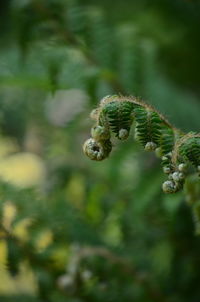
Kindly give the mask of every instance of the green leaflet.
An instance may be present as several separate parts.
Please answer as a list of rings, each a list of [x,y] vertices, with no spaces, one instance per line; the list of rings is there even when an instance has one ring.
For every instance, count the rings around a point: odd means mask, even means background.
[[[196,167],[200,166],[200,137],[194,137],[190,138],[180,146],[180,153],[183,157],[184,158],[189,161]]]
[[[175,139],[174,137],[174,133],[173,129],[172,129],[168,127],[164,126],[162,129],[162,131],[160,139],[160,146],[162,151],[162,155],[164,155],[172,151],[174,146]]]
[[[121,102],[117,101],[113,101],[104,105],[100,116],[99,123],[100,125],[106,123],[110,128],[112,132],[116,134],[116,136],[120,139],[125,139],[128,137],[131,125],[132,125],[133,119],[133,110],[134,104],[130,102],[126,101]],[[123,132],[120,130],[125,130],[123,136]]]
[[[141,106],[142,105],[137,105],[134,109],[135,118],[136,122],[136,137],[144,147],[149,143],[147,142],[151,142],[155,144],[155,148],[160,146],[160,141],[162,125],[162,121],[157,112],[154,112],[148,109]]]

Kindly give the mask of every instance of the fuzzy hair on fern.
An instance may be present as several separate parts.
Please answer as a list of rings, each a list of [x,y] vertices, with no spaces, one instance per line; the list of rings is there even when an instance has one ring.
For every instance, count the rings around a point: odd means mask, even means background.
[[[200,174],[200,134],[192,132],[186,134],[181,131],[170,124],[164,116],[158,112],[155,108],[136,98],[114,95],[104,97],[100,102],[99,107],[91,112],[91,118],[95,121],[95,125],[91,128],[91,137],[84,143],[83,148],[84,153],[92,160],[100,161],[106,159],[112,150],[111,137],[113,133],[119,140],[127,140],[131,128],[134,123],[135,137],[146,151],[154,151],[161,160],[163,171],[167,176],[167,180],[163,183],[162,188],[165,193],[175,193],[182,189],[186,178],[189,173],[194,170]]]

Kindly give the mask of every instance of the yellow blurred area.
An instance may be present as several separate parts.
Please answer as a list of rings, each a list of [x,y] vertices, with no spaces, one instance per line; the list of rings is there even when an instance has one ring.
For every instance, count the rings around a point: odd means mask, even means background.
[[[12,224],[17,214],[17,209],[15,205],[10,201],[8,201],[3,205],[2,220],[2,225],[7,233],[7,231],[22,241],[27,241],[29,238],[28,227],[33,223],[34,219],[32,218],[27,217],[13,224]]]
[[[4,181],[9,183],[15,186],[23,188],[31,187],[39,185],[44,183],[45,177],[45,167],[43,162],[40,157],[31,153],[26,152],[22,153],[19,153],[12,155],[6,157],[0,160],[0,178]]]
[[[14,140],[11,139],[6,137],[1,137],[0,135],[0,159],[7,155],[11,153],[16,152],[20,149],[19,148]]]
[[[5,271],[7,262],[7,245],[5,241],[4,240],[0,240],[0,274]],[[1,278],[1,274],[0,276]]]
[[[78,208],[81,208],[83,204],[84,199],[86,194],[85,189],[85,181],[84,177],[80,174],[77,173],[72,176],[68,183],[66,190],[68,200]]]
[[[33,219],[31,218],[24,218],[14,225],[12,230],[12,234],[19,239],[21,240],[19,241],[26,241],[30,238],[28,230],[28,227],[33,223]]]
[[[3,205],[3,207],[2,224],[7,231],[10,231],[12,222],[13,222],[13,220],[16,215],[17,211],[16,207],[12,202],[8,201]]]
[[[37,238],[35,242],[35,246],[37,251],[41,252],[51,244],[53,240],[53,234],[50,229],[49,231],[48,229],[46,230],[41,231]]]
[[[31,295],[35,295],[37,291],[37,284],[36,279],[33,273],[26,263],[24,262],[20,264],[19,269],[19,273],[16,277],[12,277],[7,269],[7,261],[8,251],[6,241],[2,240],[1,242],[0,240],[0,291],[1,295],[6,294],[4,295],[18,294],[22,293]]]
[[[69,257],[69,246],[67,245],[64,245],[54,248],[50,258],[51,258],[51,263],[53,263],[54,267],[58,269],[63,269],[67,264]]]

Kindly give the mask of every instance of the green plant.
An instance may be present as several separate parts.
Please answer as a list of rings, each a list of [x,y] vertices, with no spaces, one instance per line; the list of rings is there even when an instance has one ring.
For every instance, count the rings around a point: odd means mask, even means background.
[[[175,194],[164,194],[161,189],[165,177],[153,152],[146,153],[133,139],[133,131],[137,116],[143,116],[140,108],[123,121],[123,127],[131,127],[118,132],[116,124],[108,128],[107,134],[101,134],[101,128],[91,130],[97,145],[103,140],[106,157],[113,150],[112,156],[101,162],[91,161],[82,154],[80,146],[87,137],[90,123],[86,117],[102,97],[120,92],[124,95],[139,96],[163,113],[171,123],[185,132],[193,131],[200,132],[200,95],[199,84],[200,56],[200,5],[196,1],[144,0],[126,1],[116,0],[113,10],[113,1],[103,0],[21,0],[0,1],[0,29],[2,42],[0,48],[0,210],[0,302],[100,302],[104,301],[115,302],[177,302],[200,301],[199,281],[200,277],[200,237],[194,235],[194,229],[200,235],[200,183],[193,166],[189,166],[183,189]],[[114,130],[120,139],[130,137],[122,144],[115,136]],[[97,110],[92,114],[98,127]],[[166,125],[166,134],[171,130]],[[105,122],[108,117],[105,113]]]
[[[146,151],[155,151],[157,156],[161,158],[164,173],[168,175],[168,180],[163,183],[162,188],[165,193],[174,193],[178,191],[182,188],[186,178],[193,171],[192,166],[195,168],[196,172],[200,172],[200,134],[194,132],[190,132],[186,134],[171,125],[164,116],[160,114],[157,110],[142,101],[132,97],[126,97],[115,95],[111,96],[107,96],[101,100],[99,107],[91,112],[91,118],[95,120],[95,124],[91,131],[91,138],[85,142],[83,148],[84,152],[90,159],[100,161],[108,157],[112,149],[111,136],[112,131],[119,140],[124,140],[128,138],[131,126],[135,120],[135,139],[139,141]]]

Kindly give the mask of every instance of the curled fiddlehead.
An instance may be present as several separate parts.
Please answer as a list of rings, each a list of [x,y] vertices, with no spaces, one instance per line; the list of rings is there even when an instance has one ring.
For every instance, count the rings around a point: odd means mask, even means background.
[[[108,157],[112,149],[111,136],[113,134],[120,140],[124,140],[128,138],[131,126],[135,123],[135,139],[139,141],[143,148],[147,151],[154,151],[161,159],[163,171],[169,178],[163,183],[162,188],[165,193],[174,193],[182,189],[184,182],[192,167],[200,174],[200,134],[192,132],[186,134],[174,127],[155,109],[144,102],[133,97],[127,97],[114,95],[104,97],[100,102],[99,107],[91,112],[91,118],[95,120],[95,124],[91,131],[91,137],[84,143],[83,148],[84,152],[90,159],[100,161]]]

